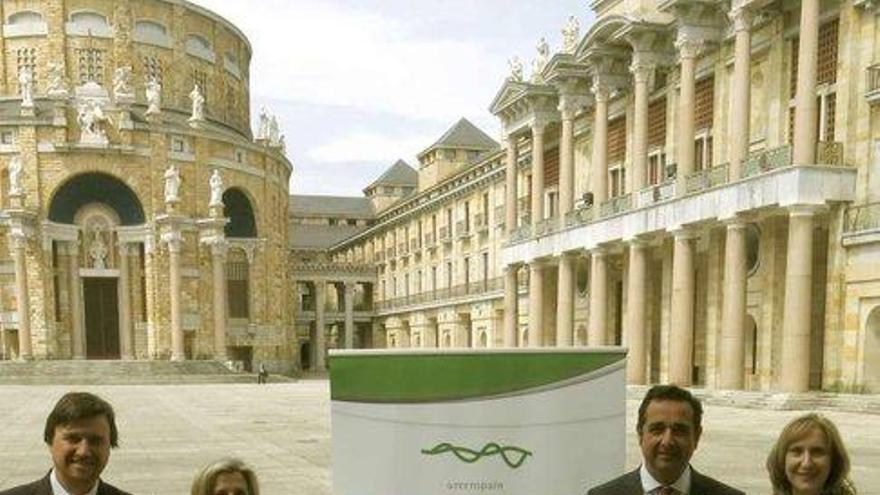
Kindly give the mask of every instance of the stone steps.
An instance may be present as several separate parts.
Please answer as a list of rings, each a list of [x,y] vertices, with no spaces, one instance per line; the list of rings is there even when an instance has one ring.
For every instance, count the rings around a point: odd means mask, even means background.
[[[257,383],[256,374],[233,372],[217,361],[191,361],[173,362],[169,361],[69,360],[23,361],[0,361],[0,385],[45,385],[56,384],[65,385],[84,384],[121,385],[154,384],[196,384],[219,383]],[[287,382],[293,379],[278,375],[271,375],[268,382]]]
[[[740,391],[696,389],[690,391],[705,404],[749,409],[807,411],[836,411],[873,414],[880,414],[880,394],[845,394],[816,391],[801,393],[790,393],[763,391]],[[631,400],[641,400],[649,388],[648,386],[639,386],[629,385],[627,389],[627,398]]]

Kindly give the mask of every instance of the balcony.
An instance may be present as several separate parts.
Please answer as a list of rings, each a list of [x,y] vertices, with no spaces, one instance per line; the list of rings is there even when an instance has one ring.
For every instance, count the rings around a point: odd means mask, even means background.
[[[532,234],[532,226],[530,222],[524,222],[521,226],[515,229],[511,232],[509,237],[508,242],[512,244],[522,242],[527,240],[531,238]]]
[[[844,152],[843,143],[839,142],[821,141],[817,143],[816,158],[816,163],[820,165],[839,166],[845,165],[844,160]]]
[[[396,251],[394,247],[390,247],[386,249],[386,257],[388,260],[392,260],[396,255]]]
[[[743,176],[748,177],[780,168],[791,165],[791,145],[784,145],[770,150],[751,152],[748,157],[743,163]]]
[[[880,202],[875,202],[862,205],[847,207],[844,218],[843,234],[850,234],[868,231],[880,231]]]
[[[565,224],[566,228],[582,225],[592,221],[596,210],[590,206],[587,207],[581,207],[567,213],[565,217]]]
[[[429,233],[424,236],[424,244],[425,248],[429,250],[433,250],[436,246],[435,238],[433,233]]]
[[[866,68],[866,78],[867,80],[865,97],[869,104],[873,105],[880,101],[880,64],[875,64]]]
[[[790,153],[784,147],[749,157],[760,165],[757,174],[639,208],[632,208],[605,203],[606,213],[581,224],[576,223],[557,232],[517,242],[512,239],[504,247],[502,253],[502,265],[526,263],[534,259],[551,258],[562,252],[584,249],[589,250],[599,246],[623,242],[640,236],[665,235],[687,226],[698,225],[720,225],[724,220],[758,210],[785,215],[791,206],[824,207],[830,204],[853,201],[855,197],[857,171],[853,167],[830,164],[795,166],[779,166]],[[853,232],[869,229],[880,223],[880,205],[858,210],[852,208],[846,219],[846,230]],[[842,150],[839,145],[824,145],[827,161],[841,163]],[[852,242],[867,242],[867,235]],[[880,230],[874,242],[880,242]],[[616,201],[625,201],[627,197],[619,197]]]
[[[444,244],[451,243],[452,240],[449,226],[444,226],[439,228],[439,241]]]
[[[420,292],[416,294],[384,300],[376,303],[376,309],[381,312],[397,311],[418,306],[444,305],[454,301],[460,303],[462,299],[477,297],[495,296],[499,295],[503,289],[503,276],[465,284],[461,284],[456,286]]]
[[[695,192],[714,187],[728,182],[728,164],[725,163],[711,168],[705,169],[692,173],[686,180],[686,189],[688,193]]]
[[[613,198],[605,202],[600,205],[599,216],[603,218],[621,213],[630,210],[632,207],[632,194],[625,194]]]
[[[551,218],[546,218],[537,222],[534,229],[534,236],[540,236],[547,235],[554,232],[558,229],[559,221],[558,217],[549,217]]]
[[[476,231],[481,234],[487,234],[489,229],[489,224],[488,219],[486,213],[477,213],[474,218],[474,226]]]
[[[669,180],[662,183],[651,185],[639,191],[636,196],[638,198],[637,207],[642,207],[672,198],[675,194],[675,184],[674,180]]]
[[[456,239],[466,239],[470,238],[472,234],[469,223],[465,220],[457,221],[456,228]]]

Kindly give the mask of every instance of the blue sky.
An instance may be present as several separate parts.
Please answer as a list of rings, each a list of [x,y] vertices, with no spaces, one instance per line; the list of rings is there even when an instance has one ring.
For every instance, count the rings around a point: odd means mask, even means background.
[[[400,157],[415,167],[415,155],[434,141],[460,117],[466,117],[495,138],[500,138],[500,123],[486,110],[508,73],[507,60],[517,54],[523,61],[527,76],[538,38],[545,35],[554,52],[561,46],[561,29],[571,13],[580,19],[582,35],[594,18],[586,0],[446,0],[430,2],[423,0],[354,1],[350,0],[194,0],[236,24],[250,38],[254,51],[251,69],[252,112],[255,119],[262,104],[279,116],[294,169],[290,192],[300,194],[362,195],[361,190]]]

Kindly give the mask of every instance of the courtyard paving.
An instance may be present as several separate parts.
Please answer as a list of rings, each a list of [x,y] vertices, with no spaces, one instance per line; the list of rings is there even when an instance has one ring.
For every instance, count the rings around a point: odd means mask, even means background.
[[[324,380],[305,380],[294,383],[264,385],[82,386],[74,389],[92,391],[108,399],[116,407],[120,432],[120,448],[114,451],[103,478],[137,495],[187,494],[193,475],[201,465],[223,455],[239,455],[258,470],[263,495],[331,495],[331,459],[328,382]],[[695,467],[755,495],[770,494],[763,466],[764,457],[780,428],[798,412],[750,410],[708,405],[704,422],[705,433],[693,460]],[[45,417],[56,400],[71,387],[67,386],[0,386],[0,467],[0,490],[43,476],[51,464],[47,450],[41,439]],[[833,412],[824,413],[839,425],[853,457],[853,476],[862,494],[880,494],[880,415]],[[627,447],[628,467],[635,467],[640,460],[635,434],[630,434]],[[627,402],[629,430],[633,431],[638,402]]]

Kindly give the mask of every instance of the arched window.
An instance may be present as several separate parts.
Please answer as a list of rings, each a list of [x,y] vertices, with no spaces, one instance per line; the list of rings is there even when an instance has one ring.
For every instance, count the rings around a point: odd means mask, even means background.
[[[246,194],[238,188],[230,188],[224,192],[223,196],[224,212],[224,216],[230,219],[229,223],[225,226],[225,236],[232,238],[255,238],[257,235],[256,222],[251,202]]]
[[[188,54],[207,61],[211,63],[215,63],[215,56],[212,44],[203,36],[195,34],[192,34],[187,37],[186,44],[186,50]]]
[[[48,26],[40,12],[29,10],[23,10],[12,14],[8,16],[6,24],[4,26],[4,37],[9,38],[29,36],[44,36],[48,34]]]
[[[113,33],[105,15],[94,11],[88,11],[84,10],[71,13],[66,28],[67,35],[80,36],[112,37]]]
[[[49,211],[49,219],[54,222],[65,224],[73,224],[76,213],[84,206],[91,203],[102,203],[111,208],[118,216],[122,225],[140,225],[145,223],[145,217],[142,205],[134,191],[121,180],[108,174],[94,172],[79,175],[70,179],[57,189],[51,201]]]
[[[168,48],[172,47],[172,40],[168,35],[166,26],[158,21],[150,20],[140,20],[135,22],[133,36],[133,40],[137,42],[155,45]]]

